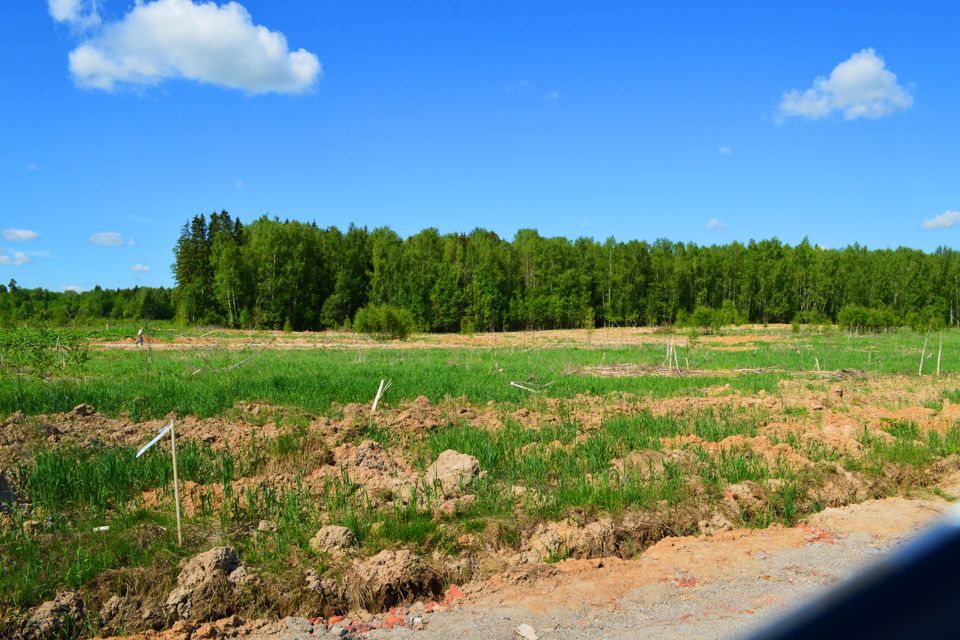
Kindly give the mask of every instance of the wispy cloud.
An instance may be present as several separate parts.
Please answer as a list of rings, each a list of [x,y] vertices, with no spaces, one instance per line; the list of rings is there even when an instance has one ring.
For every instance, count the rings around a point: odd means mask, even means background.
[[[551,91],[544,95],[544,99],[549,100],[556,100],[560,98],[562,94],[558,91]]]
[[[715,232],[723,231],[727,229],[727,225],[717,218],[713,217],[706,224],[704,228],[708,231]]]
[[[31,162],[26,165],[26,168],[28,171],[35,172],[39,170],[39,166],[36,162]]]
[[[17,251],[10,253],[7,249],[0,247],[0,265],[15,266],[19,266],[30,262],[30,258],[27,253],[21,251]]]
[[[718,153],[722,155],[729,155],[733,153],[733,149],[731,147],[727,146],[722,146],[718,148]]]
[[[951,228],[960,225],[960,211],[949,210],[930,219],[924,220],[922,224],[922,228],[928,230]]]
[[[531,87],[531,83],[526,80],[522,79],[507,84],[505,87],[506,91],[511,92],[517,92],[522,91]]]
[[[239,190],[240,190],[244,189],[246,185],[244,181],[241,179],[237,179],[234,184],[235,188]]]
[[[135,246],[135,241],[129,238],[125,239],[119,232],[111,231],[94,233],[88,240],[93,244],[99,246],[106,246],[113,247],[126,245],[131,246]]]
[[[291,50],[284,34],[254,23],[251,14],[239,2],[195,2],[191,0],[138,0],[123,18],[107,22],[69,54],[69,68],[75,82],[81,87],[110,91],[125,87],[157,86],[167,80],[184,79],[255,94],[270,93],[302,93],[313,88],[322,75],[322,67],[316,55],[304,49]],[[50,0],[50,12],[56,21],[76,24],[85,15],[100,21],[93,1],[93,13],[85,12],[86,0]]]
[[[811,88],[801,91],[796,89],[785,92],[781,99],[777,118],[780,122],[786,117],[800,117],[815,120],[825,118],[836,112],[841,113],[845,121],[861,118],[880,118],[908,108],[913,104],[913,96],[898,83],[897,76],[886,68],[884,60],[871,47],[855,53],[835,67],[828,78],[816,77]]]
[[[142,264],[138,263],[131,266],[131,270],[135,272],[142,273],[147,273],[151,271],[150,265]]]
[[[84,30],[94,28],[102,22],[97,7],[96,0],[48,0],[48,11],[55,22],[67,24],[76,29]]]
[[[40,236],[37,232],[32,230],[22,229],[8,228],[3,230],[2,235],[5,240],[13,242],[22,242],[35,240]]]

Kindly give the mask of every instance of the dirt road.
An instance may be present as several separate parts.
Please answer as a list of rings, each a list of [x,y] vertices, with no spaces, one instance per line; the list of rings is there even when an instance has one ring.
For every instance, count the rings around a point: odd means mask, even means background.
[[[910,499],[894,497],[824,510],[797,527],[726,531],[710,536],[667,537],[635,559],[608,558],[532,564],[455,590],[443,601],[392,610],[375,622],[358,618],[317,619],[291,618],[275,622],[228,619],[206,625],[179,623],[170,630],[133,635],[137,640],[195,640],[213,637],[258,640],[308,640],[316,637],[382,640],[424,640],[431,638],[474,640],[540,639],[677,640],[742,638],[827,588],[875,562],[946,513],[952,503],[936,497]],[[956,477],[941,490],[956,497],[960,491],[960,482]]]
[[[674,639],[735,638],[745,634],[878,559],[950,507],[945,501],[892,498],[823,511],[801,527],[729,532],[710,537],[667,538],[635,560],[604,559],[567,562],[512,574],[469,589],[465,605],[431,616],[424,632],[402,629],[370,631],[365,637],[401,639],[423,638],[504,639],[518,637],[514,631],[521,624],[529,625],[540,638]]]

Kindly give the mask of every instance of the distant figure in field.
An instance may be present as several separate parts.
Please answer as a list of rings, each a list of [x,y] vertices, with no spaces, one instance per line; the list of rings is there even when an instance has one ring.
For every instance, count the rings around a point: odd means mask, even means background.
[[[140,328],[137,334],[136,341],[137,346],[143,346],[144,342],[144,332],[143,328]]]

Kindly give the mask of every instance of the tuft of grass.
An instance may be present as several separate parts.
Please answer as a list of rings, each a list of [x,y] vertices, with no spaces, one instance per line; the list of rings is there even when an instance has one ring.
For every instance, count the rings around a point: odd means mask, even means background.
[[[148,489],[169,486],[172,481],[172,463],[169,454],[161,447],[157,447],[138,459],[132,447],[103,447],[87,449],[72,446],[37,452],[31,460],[19,465],[16,472],[17,483],[36,505],[53,512],[67,506],[91,507],[101,511],[122,506]],[[206,483],[215,478],[226,484],[233,480],[236,463],[230,451],[213,452],[209,446],[186,441],[178,447],[178,471],[182,480]]]

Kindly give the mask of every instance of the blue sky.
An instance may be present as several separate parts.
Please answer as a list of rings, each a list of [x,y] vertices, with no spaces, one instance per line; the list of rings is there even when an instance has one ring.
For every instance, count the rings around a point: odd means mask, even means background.
[[[680,240],[713,243],[775,237],[794,244],[805,236],[824,246],[956,246],[960,227],[960,182],[957,171],[960,58],[955,45],[960,3],[761,3],[495,2],[384,2],[300,0],[244,0],[232,5],[169,0],[18,0],[5,4],[0,61],[0,280],[55,289],[171,284],[172,247],[183,222],[195,213],[225,209],[247,221],[266,214],[336,225],[390,226],[404,236],[431,225],[447,233],[483,226],[510,238],[518,228],[533,227],[548,235]]]

